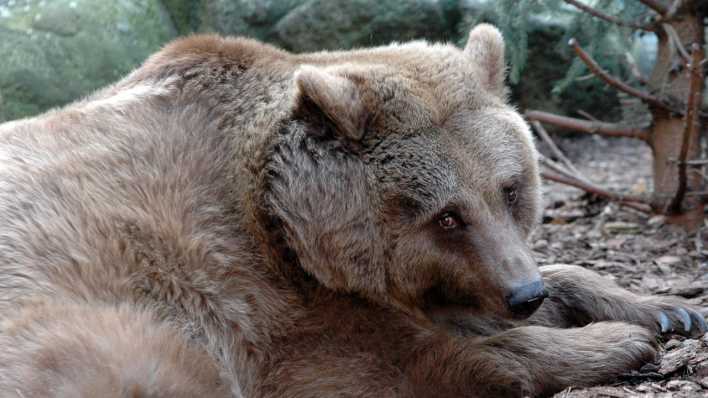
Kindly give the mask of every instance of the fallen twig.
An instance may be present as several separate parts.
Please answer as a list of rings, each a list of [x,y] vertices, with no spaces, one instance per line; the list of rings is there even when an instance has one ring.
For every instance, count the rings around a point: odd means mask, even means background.
[[[532,121],[532,125],[537,133],[550,149],[553,152],[554,156],[560,160],[566,168],[580,179],[586,182],[588,182],[587,178],[583,175],[563,153],[560,149],[555,143],[542,125],[537,121]]]
[[[570,171],[566,169],[561,165],[554,161],[549,159],[542,155],[539,155],[539,163],[543,166],[547,167],[552,171],[564,176],[575,179],[575,178]]]
[[[643,197],[632,195],[627,195],[611,192],[589,181],[581,179],[557,163],[549,159],[542,155],[539,155],[539,163],[551,171],[542,171],[541,176],[545,179],[580,189],[595,195],[600,196],[631,208],[647,213],[651,212],[651,208],[647,203]]]
[[[541,172],[542,177],[551,181],[571,186],[601,197],[617,202],[622,205],[626,206],[645,213],[651,213],[651,208],[648,204],[635,200],[635,198],[607,191],[595,185],[588,184],[581,181],[557,174],[546,172]]]
[[[670,162],[673,163],[679,164],[680,163],[685,163],[686,165],[693,166],[697,166],[704,165],[708,164],[708,159],[697,159],[687,160],[683,162],[682,162],[677,159],[670,159]]]

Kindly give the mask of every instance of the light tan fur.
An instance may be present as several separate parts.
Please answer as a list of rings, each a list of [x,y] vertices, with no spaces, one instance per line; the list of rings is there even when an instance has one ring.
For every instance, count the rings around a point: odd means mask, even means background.
[[[155,320],[149,311],[142,311],[133,306],[80,305],[67,303],[59,305],[28,306],[3,323],[0,336],[0,384],[3,388],[2,396],[33,397],[73,398],[78,397],[148,397],[161,396],[178,398],[201,397],[230,397],[215,363],[201,348],[195,347],[167,323]]]

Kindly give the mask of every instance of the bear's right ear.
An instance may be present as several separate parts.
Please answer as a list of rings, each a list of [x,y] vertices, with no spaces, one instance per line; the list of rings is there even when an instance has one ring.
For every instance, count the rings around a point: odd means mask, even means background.
[[[471,30],[464,52],[468,55],[471,61],[478,66],[480,73],[480,81],[485,89],[500,96],[504,96],[506,90],[505,83],[506,72],[505,53],[505,46],[503,37],[500,31],[495,27],[489,24],[479,24]]]
[[[367,119],[367,113],[359,91],[354,82],[348,78],[336,75],[321,68],[310,66],[303,66],[295,73],[295,83],[298,91],[297,100],[300,107],[304,103],[311,103],[328,119],[332,122],[339,133],[351,140],[358,141],[362,139],[365,131]]]

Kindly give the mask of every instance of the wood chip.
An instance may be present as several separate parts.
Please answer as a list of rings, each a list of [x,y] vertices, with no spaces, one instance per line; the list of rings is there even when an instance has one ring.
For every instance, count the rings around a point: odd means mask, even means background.
[[[668,255],[667,256],[663,256],[656,259],[655,260],[656,263],[660,265],[664,265],[669,266],[680,264],[682,261],[681,257]]]
[[[704,388],[708,389],[708,377],[703,377],[699,382],[699,384],[703,386]]]
[[[666,383],[666,388],[670,390],[677,391],[683,391],[687,392],[698,391],[702,389],[699,385],[693,382],[686,380],[671,380]]]
[[[666,353],[661,360],[661,364],[658,373],[665,375],[671,374],[685,367],[693,357],[695,357],[701,346],[701,341],[691,339],[683,342],[682,346]]]
[[[635,223],[626,222],[620,221],[613,222],[606,222],[603,228],[605,232],[610,233],[638,233],[641,229],[639,225]]]
[[[697,285],[674,287],[669,290],[670,294],[679,296],[687,298],[693,298],[701,295],[704,291],[708,290],[708,286],[702,285]]]

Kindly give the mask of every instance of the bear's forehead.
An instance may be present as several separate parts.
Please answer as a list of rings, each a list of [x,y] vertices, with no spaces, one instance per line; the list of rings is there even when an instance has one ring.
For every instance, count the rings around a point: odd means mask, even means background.
[[[383,73],[372,72],[369,76],[374,80],[382,76],[395,80],[398,75],[406,84],[409,92],[423,100],[425,110],[418,107],[401,107],[400,103],[407,103],[404,99],[385,108],[396,114],[392,118],[393,123],[416,124],[410,129],[402,129],[412,134],[380,136],[381,144],[376,147],[381,152],[375,156],[379,161],[380,181],[425,196],[436,196],[434,192],[477,189],[483,185],[496,186],[523,171],[533,160],[535,152],[528,127],[521,117],[504,100],[483,89],[479,77],[482,72],[464,51],[450,44],[434,44],[419,41],[361,50],[307,54],[306,62],[349,71],[376,71],[378,66],[383,66]]]
[[[461,104],[478,107],[503,104],[504,100],[491,95],[482,88],[478,76],[482,73],[462,50],[450,44],[430,43],[422,40],[404,43],[396,43],[385,46],[349,51],[312,53],[301,55],[299,61],[303,63],[310,63],[345,70],[349,68],[357,72],[369,70],[374,71],[385,68],[387,78],[399,76],[414,87],[409,87],[418,94],[423,94],[428,100],[428,105],[444,112],[459,108]],[[375,72],[369,76],[377,76]]]
[[[433,196],[431,192],[445,191],[449,194],[462,189],[476,191],[496,188],[523,175],[535,160],[535,150],[529,133],[522,119],[510,109],[488,109],[483,111],[456,115],[454,119],[440,127],[422,131],[415,135],[407,136],[396,135],[384,137],[374,152],[380,171],[380,181],[394,184],[412,193]]]
[[[385,46],[345,51],[327,51],[302,54],[298,56],[299,61],[306,63],[311,63],[323,65],[344,64],[363,64],[395,66],[403,70],[422,70],[427,69],[431,72],[458,64],[466,64],[462,50],[450,44],[430,43],[423,41],[415,41],[404,43],[395,43]]]

